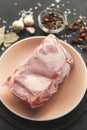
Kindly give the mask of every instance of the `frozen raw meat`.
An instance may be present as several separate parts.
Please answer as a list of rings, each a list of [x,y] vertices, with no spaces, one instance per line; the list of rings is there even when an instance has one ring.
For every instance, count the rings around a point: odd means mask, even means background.
[[[73,61],[73,60],[69,52],[61,45],[60,40],[57,39],[54,35],[50,34],[49,34],[35,50],[26,62],[26,63],[19,68],[12,76],[8,78],[4,85],[5,86],[9,89],[8,90],[16,96],[28,103],[31,106],[29,107],[35,108],[43,106],[50,98],[53,94],[57,92],[59,85],[64,79],[64,78],[68,76],[72,67]]]

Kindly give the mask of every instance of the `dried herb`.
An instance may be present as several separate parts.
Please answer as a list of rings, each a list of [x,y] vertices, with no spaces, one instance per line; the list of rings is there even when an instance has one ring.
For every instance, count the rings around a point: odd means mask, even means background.
[[[9,33],[4,35],[4,40],[3,45],[6,47],[10,46],[11,44],[19,39],[19,36],[14,32]]]
[[[0,26],[0,45],[3,43],[4,39],[5,27],[6,26],[2,26],[1,28]]]

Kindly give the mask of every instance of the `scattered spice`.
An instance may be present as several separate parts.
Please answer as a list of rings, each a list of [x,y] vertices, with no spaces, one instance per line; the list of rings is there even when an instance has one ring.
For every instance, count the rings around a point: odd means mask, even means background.
[[[43,17],[41,22],[45,28],[46,27],[48,29],[54,29],[52,30],[57,29],[61,27],[62,27],[62,26],[64,23],[63,17],[59,14],[56,12],[51,12],[53,13],[49,12],[48,14]]]
[[[1,49],[3,51],[6,49],[2,46]]]
[[[85,33],[87,33],[87,27],[82,27],[80,30],[80,34]]]
[[[78,25],[74,25],[72,29],[74,30],[72,31],[75,31],[79,29],[79,26]]]
[[[78,19],[74,21],[74,25],[79,25],[80,23],[80,19],[79,21]]]
[[[58,3],[62,0],[55,0],[56,3]]]
[[[75,31],[79,29],[81,28],[79,27],[82,27],[86,21],[85,17],[83,17],[80,19],[75,20],[72,24],[69,25],[68,28],[73,31]]]
[[[82,17],[80,21],[80,24],[84,24],[86,22],[86,18],[84,17]]]
[[[80,28],[80,34],[84,33],[85,31],[84,27]]]
[[[75,43],[86,44],[87,40],[87,27],[84,26],[85,21],[86,23],[86,19],[87,18],[83,17],[80,19],[75,20],[72,24],[68,26],[68,29],[72,31],[78,31],[77,36],[77,37],[72,40],[72,43]]]
[[[73,30],[73,24],[72,24],[67,27],[71,30]]]
[[[81,38],[85,38],[86,37],[86,33],[81,33],[80,36]]]

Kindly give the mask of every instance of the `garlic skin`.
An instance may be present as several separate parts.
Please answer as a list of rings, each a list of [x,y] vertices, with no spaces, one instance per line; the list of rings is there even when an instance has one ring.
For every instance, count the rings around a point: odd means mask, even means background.
[[[20,20],[15,20],[12,24],[12,26],[14,30],[14,31],[18,32],[24,29],[24,27],[23,18],[18,19]]]
[[[24,19],[23,20],[25,26],[30,26],[34,25],[34,20],[32,15],[26,15]]]
[[[25,30],[30,34],[35,34],[35,30],[36,31],[34,27],[26,27]]]

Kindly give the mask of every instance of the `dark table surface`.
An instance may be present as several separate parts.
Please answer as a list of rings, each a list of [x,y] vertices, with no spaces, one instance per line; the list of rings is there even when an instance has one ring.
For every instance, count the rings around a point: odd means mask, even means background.
[[[34,14],[35,23],[34,25],[36,29],[36,34],[35,32],[34,36],[40,36],[38,35],[44,36],[48,35],[45,33],[39,28],[37,20],[38,14],[44,9],[52,4],[55,4],[57,8],[63,12],[68,12],[68,22],[70,23],[76,19],[77,19],[82,16],[87,16],[87,0],[77,0],[79,1],[73,0],[61,0],[60,4],[56,2],[59,0],[50,0],[48,1],[42,0],[2,0],[2,1],[0,0],[0,26],[5,25],[6,25],[6,32],[8,32],[12,31],[11,26],[13,21],[16,19],[20,18],[21,13],[25,10],[26,11],[31,10]],[[0,130],[39,130],[37,129],[44,130],[42,129],[51,130],[58,130],[62,129],[71,130],[87,130],[87,91],[83,99],[77,107],[71,112],[67,115],[59,119],[49,122],[35,122],[23,119],[17,116],[11,112],[0,102]],[[73,33],[69,32],[68,33],[66,29],[64,31],[59,34],[57,34],[57,37],[67,42],[73,46],[81,55],[87,66],[87,51],[85,51],[78,45],[72,45],[71,42],[74,36],[76,35]],[[23,33],[19,34],[20,38],[19,40],[27,37],[31,37],[31,35],[26,32],[21,32]],[[2,55],[7,48],[6,48],[2,46],[0,48],[0,55]],[[15,44],[14,42],[13,44]]]

